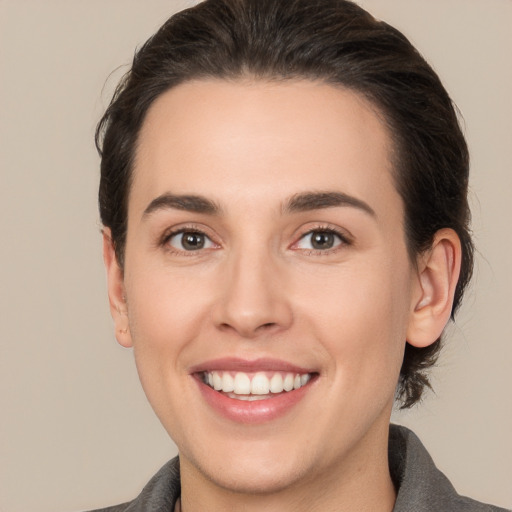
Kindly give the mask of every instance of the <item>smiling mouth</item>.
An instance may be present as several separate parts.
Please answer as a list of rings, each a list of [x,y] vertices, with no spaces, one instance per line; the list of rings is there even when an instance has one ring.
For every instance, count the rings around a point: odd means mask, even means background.
[[[236,400],[243,400],[248,401],[263,400],[276,397],[289,392],[299,389],[307,384],[314,375],[310,373],[277,372],[258,372],[254,373],[223,371],[206,371],[200,373],[200,379],[207,385],[214,390]]]

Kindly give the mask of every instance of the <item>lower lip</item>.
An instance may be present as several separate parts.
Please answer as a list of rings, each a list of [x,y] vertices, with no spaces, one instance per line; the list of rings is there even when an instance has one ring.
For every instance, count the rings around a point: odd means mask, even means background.
[[[216,412],[232,421],[245,424],[255,424],[264,423],[278,418],[285,415],[288,412],[299,402],[303,399],[310,389],[311,384],[317,379],[314,376],[306,385],[293,391],[285,392],[271,398],[251,401],[240,400],[229,397],[222,393],[216,391],[197,378],[196,381],[203,396],[206,401]]]

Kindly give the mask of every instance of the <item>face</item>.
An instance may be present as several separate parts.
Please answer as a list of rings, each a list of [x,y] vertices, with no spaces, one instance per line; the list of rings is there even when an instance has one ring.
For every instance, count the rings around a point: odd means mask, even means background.
[[[149,401],[180,451],[182,468],[225,488],[254,492],[282,489],[339,471],[387,449],[387,428],[407,334],[417,296],[418,276],[408,257],[404,235],[402,203],[391,178],[390,137],[374,108],[354,92],[313,82],[229,82],[211,80],[186,83],[166,92],[152,105],[141,131],[130,195],[124,275],[119,280],[120,296],[126,297],[127,332],[119,336],[121,344],[133,345],[138,372]]]

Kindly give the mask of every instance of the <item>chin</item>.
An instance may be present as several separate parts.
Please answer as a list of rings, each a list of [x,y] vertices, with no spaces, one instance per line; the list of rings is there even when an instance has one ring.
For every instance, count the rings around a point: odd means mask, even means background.
[[[310,479],[312,475],[324,474],[325,466],[332,467],[331,453],[327,453],[320,448],[312,435],[305,439],[292,428],[281,428],[276,427],[273,437],[269,431],[261,432],[249,439],[247,435],[238,437],[232,432],[229,440],[216,437],[214,428],[209,439],[197,435],[195,445],[186,444],[180,446],[180,462],[182,470],[192,475],[196,482],[206,481],[216,487],[235,493],[250,495],[271,495],[293,490],[299,491]]]
[[[293,486],[304,479],[305,470],[294,461],[282,460],[282,457],[270,457],[265,459],[261,458],[257,460],[241,460],[231,461],[226,457],[227,464],[223,462],[213,463],[206,461],[199,461],[196,469],[214,485],[234,493],[254,495],[267,495],[281,492]]]

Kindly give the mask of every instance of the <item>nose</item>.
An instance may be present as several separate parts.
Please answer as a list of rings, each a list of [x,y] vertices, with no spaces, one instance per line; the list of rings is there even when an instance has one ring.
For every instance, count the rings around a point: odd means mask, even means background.
[[[238,256],[233,255],[231,261],[227,262],[220,289],[220,295],[214,308],[214,321],[218,329],[234,332],[243,338],[252,339],[264,334],[276,334],[289,328],[293,320],[291,305],[286,289],[283,271],[268,254],[246,254]]]

